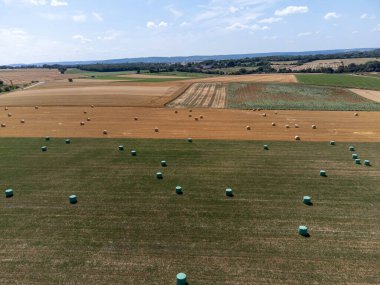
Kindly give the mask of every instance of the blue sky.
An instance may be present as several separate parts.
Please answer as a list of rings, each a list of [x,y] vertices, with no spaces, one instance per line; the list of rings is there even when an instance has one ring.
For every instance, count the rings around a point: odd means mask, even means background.
[[[133,57],[228,54],[285,51],[297,51],[365,47],[380,47],[380,0],[292,0],[194,0],[190,1],[168,0],[24,0],[0,0],[0,64],[41,62],[50,61],[85,60]]]

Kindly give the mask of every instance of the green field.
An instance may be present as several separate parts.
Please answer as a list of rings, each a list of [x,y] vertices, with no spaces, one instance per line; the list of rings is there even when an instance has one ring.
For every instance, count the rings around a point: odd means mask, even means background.
[[[107,72],[97,72],[85,71],[77,69],[68,69],[65,74],[80,74],[84,76],[92,79],[105,80],[112,80],[130,82],[150,83],[159,82],[165,82],[183,80],[195,78],[210,77],[204,74],[198,73],[172,72],[168,72],[156,73],[152,74],[147,71],[141,71],[141,74],[158,76],[162,76],[159,78],[134,78],[122,77],[122,75],[127,75],[136,74],[136,71]],[[178,78],[168,77],[169,76],[178,76]]]
[[[380,143],[356,143],[357,151],[361,158],[372,160],[373,167],[353,164],[347,142],[331,146],[327,143],[283,142],[268,142],[271,150],[263,151],[261,142],[195,141],[191,144],[181,140],[74,139],[70,145],[64,144],[64,139],[53,139],[49,142],[39,139],[20,139],[2,138],[0,142],[1,168],[1,187],[14,189],[14,197],[7,199],[3,195],[0,202],[1,259],[0,284],[175,284],[175,273],[187,272],[189,285],[234,284],[378,284],[380,273],[380,195]],[[296,233],[302,223],[310,228],[310,238],[304,238]],[[314,206],[307,206],[301,202],[304,195],[312,195]],[[73,206],[67,202],[69,194],[77,194],[79,202]],[[236,195],[228,199],[224,193],[226,187],[232,187]],[[176,195],[174,190],[177,185],[183,186],[184,196]],[[155,172],[162,169],[164,174],[164,180],[156,180]],[[319,169],[327,170],[328,178],[319,177]],[[164,169],[159,166],[162,159],[168,160],[168,167]],[[128,154],[132,147],[139,152],[135,158]],[[118,144],[124,144],[128,150],[122,152],[118,150]],[[48,145],[48,151],[44,153],[39,149],[43,145]]]
[[[299,82],[304,84],[315,85],[330,86],[341,87],[354,88],[367,89],[380,90],[380,78],[356,75],[338,74],[298,74],[296,76]]]
[[[269,83],[264,84],[256,83],[233,83],[228,85],[227,94],[227,108],[238,109],[250,109],[254,108],[271,109],[300,110],[327,110],[346,111],[350,110],[371,111],[380,111],[380,103],[375,102],[362,97],[348,90],[340,88],[332,87],[314,86],[299,84],[291,84]]]

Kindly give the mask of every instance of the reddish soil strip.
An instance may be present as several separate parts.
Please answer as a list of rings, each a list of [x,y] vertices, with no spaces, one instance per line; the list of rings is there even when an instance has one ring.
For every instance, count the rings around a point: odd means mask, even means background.
[[[170,138],[183,139],[190,137],[197,139],[257,140],[294,140],[295,135],[300,135],[302,141],[328,141],[332,140],[350,142],[380,142],[380,112],[359,112],[359,116],[355,117],[353,112],[290,111],[278,111],[278,115],[274,115],[274,111],[265,111],[268,117],[262,117],[260,112],[217,109],[193,109],[193,117],[203,115],[204,119],[197,122],[188,117],[188,110],[177,110],[179,114],[175,114],[173,109],[163,108],[121,107],[41,107],[37,109],[30,107],[9,107],[8,111],[0,108],[0,123],[5,123],[6,127],[0,128],[0,137],[41,137],[49,135],[53,137],[107,137],[130,138]],[[103,135],[103,129],[108,130],[108,135]],[[80,127],[80,121],[85,121],[85,125]],[[252,127],[251,131],[246,130],[247,125]],[[294,124],[298,124],[301,128],[295,129]],[[159,128],[158,134],[154,130],[155,126]],[[276,127],[271,126],[272,121],[276,123]],[[316,125],[317,129],[312,129],[311,125]],[[87,116],[91,118],[90,122],[86,121]],[[290,125],[289,129],[284,128],[286,124]],[[134,117],[139,117],[138,121],[134,121]],[[12,113],[12,117],[8,117],[8,113]],[[21,123],[21,119],[25,119],[25,123]]]

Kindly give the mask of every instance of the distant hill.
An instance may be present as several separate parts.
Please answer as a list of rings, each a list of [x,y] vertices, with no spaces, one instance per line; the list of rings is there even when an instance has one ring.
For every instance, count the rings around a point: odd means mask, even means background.
[[[356,48],[354,49],[346,49],[324,50],[313,51],[291,52],[278,52],[262,53],[240,54],[218,55],[182,56],[174,57],[152,57],[130,58],[117,59],[101,60],[79,61],[51,62],[36,63],[33,65],[43,66],[41,65],[47,64],[51,65],[55,64],[64,65],[73,65],[96,64],[109,64],[132,63],[171,63],[194,62],[199,62],[209,60],[233,60],[245,58],[250,58],[272,56],[291,56],[306,55],[329,54],[342,53],[346,52],[359,51],[371,51],[377,48]],[[23,64],[16,64],[10,65],[15,67],[19,66],[23,66]]]

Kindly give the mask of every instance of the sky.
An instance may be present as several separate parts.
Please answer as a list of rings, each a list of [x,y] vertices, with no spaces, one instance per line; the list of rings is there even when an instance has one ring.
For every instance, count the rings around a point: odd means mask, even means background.
[[[35,63],[39,62],[95,60],[138,57],[208,55],[319,50],[380,47],[380,0],[203,0],[48,0],[0,0],[0,64]]]

